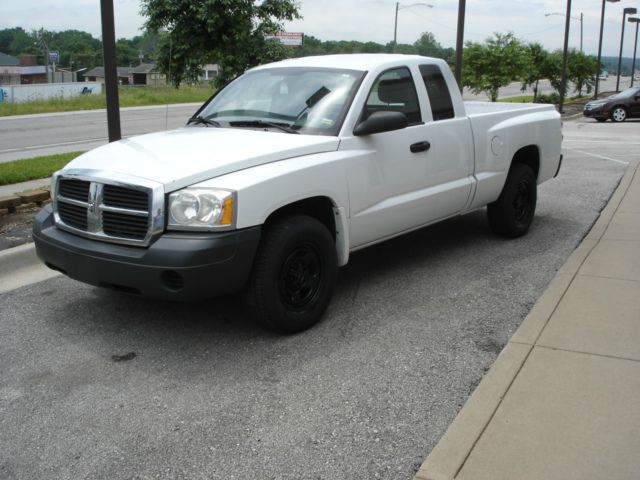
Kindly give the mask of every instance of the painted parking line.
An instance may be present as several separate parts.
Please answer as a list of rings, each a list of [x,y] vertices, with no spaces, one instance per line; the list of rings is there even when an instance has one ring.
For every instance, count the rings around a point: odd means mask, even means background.
[[[563,150],[566,150],[579,153],[585,155],[614,162],[625,165],[627,165],[630,163],[627,161],[621,160],[610,157],[583,151],[581,150],[564,147],[563,146]]]

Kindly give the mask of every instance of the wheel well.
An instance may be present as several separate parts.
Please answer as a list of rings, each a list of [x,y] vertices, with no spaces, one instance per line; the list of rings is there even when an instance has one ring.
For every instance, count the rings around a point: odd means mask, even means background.
[[[538,147],[534,145],[529,145],[518,150],[515,154],[512,161],[512,165],[517,164],[515,163],[525,164],[529,166],[534,170],[536,177],[538,176],[540,163],[539,152]]]
[[[312,197],[286,205],[271,213],[265,222],[265,225],[277,218],[288,215],[295,214],[303,214],[314,218],[321,222],[329,231],[335,241],[336,233],[336,228],[333,208],[335,204],[327,197]]]

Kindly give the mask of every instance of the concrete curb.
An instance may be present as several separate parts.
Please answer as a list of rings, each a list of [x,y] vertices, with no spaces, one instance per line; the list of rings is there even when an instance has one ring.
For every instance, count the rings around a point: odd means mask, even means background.
[[[490,422],[551,317],[576,276],[580,267],[599,242],[606,230],[640,166],[640,162],[632,161],[618,186],[588,234],[561,268],[508,343],[440,440],[426,459],[415,476],[413,480],[454,480],[464,465],[468,457]]]
[[[4,293],[20,287],[52,278],[61,275],[60,273],[52,270],[45,266],[37,256],[33,242],[24,245],[1,251],[0,252],[0,293]]]

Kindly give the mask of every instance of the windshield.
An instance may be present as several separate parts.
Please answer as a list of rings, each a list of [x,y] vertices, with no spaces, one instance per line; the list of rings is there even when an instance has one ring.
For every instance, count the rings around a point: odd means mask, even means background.
[[[214,119],[225,127],[270,128],[277,125],[287,128],[293,133],[299,133],[321,135],[337,135],[356,90],[365,72],[335,69],[298,67],[296,68],[278,68],[259,70],[244,74],[219,92],[198,115],[206,119]]]
[[[630,98],[636,95],[640,94],[640,88],[630,88],[619,93],[611,96],[610,98],[618,98],[616,99]]]

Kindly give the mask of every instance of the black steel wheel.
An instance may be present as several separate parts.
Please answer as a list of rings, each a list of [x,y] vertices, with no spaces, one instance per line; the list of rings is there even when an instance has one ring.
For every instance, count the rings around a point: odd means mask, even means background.
[[[331,298],[337,274],[337,259],[334,239],[326,227],[316,219],[303,215],[292,215],[276,220],[265,228],[265,232],[257,253],[250,288],[251,303],[256,317],[261,324],[271,330],[283,333],[296,333],[309,328],[320,320]]]
[[[535,173],[531,167],[524,164],[516,163],[511,168],[500,196],[496,201],[488,205],[487,209],[489,224],[493,232],[499,235],[514,238],[526,234],[534,217],[537,199],[537,181]]]

